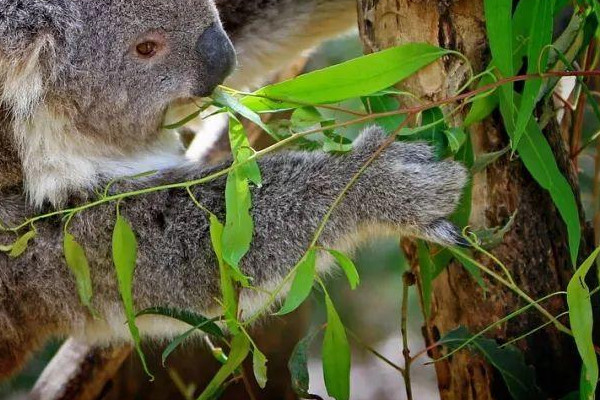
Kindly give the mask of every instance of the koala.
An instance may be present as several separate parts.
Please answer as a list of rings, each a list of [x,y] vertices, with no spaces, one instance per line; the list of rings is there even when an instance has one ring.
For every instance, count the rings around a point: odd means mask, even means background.
[[[234,86],[251,86],[293,56],[352,26],[355,15],[354,0],[0,0],[0,220],[3,226],[14,226],[41,212],[88,202],[113,179],[151,170],[159,172],[143,179],[118,180],[110,190],[120,192],[201,178],[224,168],[227,164],[213,166],[187,160],[177,136],[161,128],[166,110],[174,102],[210,94],[223,80]],[[94,293],[93,306],[101,316],[95,319],[78,300],[75,281],[65,263],[62,246],[64,223],[58,218],[37,222],[37,235],[23,255],[14,259],[0,252],[0,380],[18,370],[33,351],[51,337],[72,335],[99,345],[130,340],[118,291],[111,256],[111,236],[115,218],[114,203],[80,213],[70,222],[69,230],[84,247],[90,261]],[[428,145],[396,142],[389,146],[357,182],[334,211],[318,244],[326,247],[351,251],[365,236],[410,235],[452,246],[461,240],[457,230],[447,219],[458,203],[468,173],[454,161],[436,161]],[[264,185],[252,188],[255,229],[252,246],[239,267],[257,286],[271,291],[304,255],[321,221],[348,182],[381,145],[387,136],[374,126],[361,133],[352,152],[339,156],[317,152],[282,151],[259,159]],[[120,211],[131,223],[140,243],[133,291],[137,310],[155,306],[192,310],[208,315],[218,315],[219,280],[217,263],[210,241],[208,216],[193,203],[186,191],[173,189],[130,198],[120,204]],[[192,188],[197,200],[223,220],[225,213],[225,177]],[[188,329],[180,324],[160,317],[141,317],[137,322],[145,338],[170,338]],[[241,313],[246,316],[261,303],[257,293],[242,291]],[[0,245],[14,242],[16,236],[0,230]],[[319,262],[319,273],[326,273],[329,263],[324,259]]]

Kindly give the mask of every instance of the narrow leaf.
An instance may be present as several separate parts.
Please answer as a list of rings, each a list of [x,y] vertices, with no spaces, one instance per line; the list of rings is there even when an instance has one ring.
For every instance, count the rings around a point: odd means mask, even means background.
[[[590,292],[585,280],[588,273],[600,253],[600,248],[597,248],[590,256],[580,267],[575,273],[568,285],[567,290],[567,300],[569,308],[569,315],[570,323],[574,338],[580,355],[583,361],[582,377],[580,391],[580,399],[594,399],[597,383],[599,376],[597,356],[595,352],[593,338],[593,312]]]
[[[576,266],[581,238],[581,233],[578,206],[572,189],[558,167],[553,152],[535,120],[531,120],[527,126],[527,131],[520,142],[517,150],[526,168],[541,187],[548,190],[567,227],[569,246],[572,264]]]
[[[513,52],[513,39],[512,0],[484,0],[484,8],[488,35],[490,47],[495,64],[502,77],[510,77],[514,75]],[[500,106],[506,126],[514,128],[515,121],[513,105],[514,103],[514,85],[512,83],[500,86]]]
[[[328,394],[338,400],[348,400],[350,395],[350,382],[351,356],[350,347],[347,338],[345,328],[329,296],[326,296],[327,316],[327,326],[323,343],[322,356],[324,378]]]
[[[445,344],[451,349],[457,348],[466,342],[470,342],[469,347],[476,349],[485,357],[487,361],[495,367],[501,375],[510,393],[515,400],[533,400],[545,398],[535,381],[535,372],[530,366],[526,365],[523,355],[516,347],[512,346],[499,347],[497,343],[493,340],[480,337],[473,340],[473,336],[464,327],[460,327],[441,338],[440,342]]]
[[[540,57],[544,48],[551,43],[553,32],[553,1],[545,0],[535,0],[534,16],[530,21],[530,30],[528,50],[527,54],[528,58],[528,63],[527,74],[543,73],[546,69],[548,58],[546,51],[540,61]],[[538,79],[531,79],[526,82],[519,109],[515,131],[513,135],[514,148],[517,148],[522,135],[525,131],[527,124],[531,120],[542,84],[542,78]]]
[[[476,174],[485,170],[488,166],[493,164],[499,159],[510,151],[510,147],[507,146],[502,150],[495,152],[486,153],[478,155],[471,169],[472,174]]]
[[[299,342],[298,342],[293,351],[288,364],[288,368],[290,372],[292,380],[292,387],[295,393],[301,398],[314,398],[314,396],[309,393],[310,380],[308,366],[309,348],[318,331],[312,331]]]
[[[232,270],[225,262],[223,258],[223,240],[224,226],[215,215],[210,214],[210,234],[213,247],[218,262],[220,277],[220,287],[223,298],[223,306],[228,328],[234,333],[238,333],[239,329],[237,325],[237,313],[238,307],[236,291],[232,275]]]
[[[161,307],[153,307],[137,313],[136,318],[145,315],[158,315],[174,319],[185,323],[210,335],[220,338],[226,338],[220,327],[215,322],[219,318],[214,318],[210,319],[202,315],[190,311]]]
[[[134,303],[132,290],[137,258],[137,250],[138,246],[136,237],[128,221],[119,214],[114,228],[112,240],[112,253],[118,281],[118,287],[123,303],[128,325],[134,342],[135,347],[145,371],[152,380],[154,379],[148,368],[145,357],[141,347],[141,340],[139,330],[135,322],[136,314],[134,308]]]
[[[226,263],[241,273],[239,269],[239,264],[244,255],[249,251],[253,236],[254,224],[250,214],[251,202],[251,195],[248,180],[244,177],[240,171],[234,170],[228,174],[226,189],[226,223],[222,237],[223,243],[223,257]]]
[[[83,305],[88,308],[92,315],[96,317],[97,313],[92,306],[93,289],[89,264],[83,247],[79,244],[71,234],[65,232],[63,243],[64,254],[68,266],[76,280],[76,285],[80,300]]]
[[[27,249],[30,241],[36,237],[36,232],[33,230],[28,232],[19,238],[11,247],[9,255],[12,258],[17,258],[21,256]]]
[[[212,93],[212,98],[219,104],[228,108],[232,111],[240,115],[249,120],[271,135],[273,134],[270,128],[265,124],[263,122],[258,114],[246,106],[240,101],[235,97],[224,91],[218,88]]]
[[[315,249],[310,249],[296,267],[296,273],[292,284],[283,306],[276,314],[280,316],[288,314],[292,312],[298,308],[310,294],[314,283],[316,270],[316,259],[317,253]]]
[[[231,116],[229,120],[229,134],[230,144],[236,163],[243,164],[237,169],[240,176],[249,180],[258,187],[262,186],[262,180],[260,170],[256,160],[250,161],[246,160],[255,153],[250,146],[250,143],[243,125],[235,117]]]
[[[213,378],[209,384],[198,398],[198,400],[212,400],[219,392],[224,382],[231,376],[247,357],[250,351],[250,342],[244,333],[240,332],[232,339],[231,346],[231,350],[226,363],[221,368]]]
[[[191,328],[187,331],[180,335],[175,338],[162,353],[162,363],[164,367],[167,360],[170,355],[185,342],[188,338],[194,334],[199,330],[201,331],[205,331],[205,326],[207,326],[214,323],[217,319],[210,320],[206,320]]]
[[[360,283],[360,277],[356,267],[352,260],[344,254],[338,251],[329,249],[327,251],[334,257],[346,275],[349,282],[352,290],[356,289],[356,288]]]
[[[375,92],[386,89],[407,78],[450,52],[446,50],[423,43],[411,43],[365,56],[331,67],[303,75],[291,80],[265,87],[256,92],[254,96],[249,96],[243,99],[242,103],[247,107],[257,112],[297,108],[309,104],[327,104],[336,103],[347,99],[370,95]]]
[[[265,355],[256,347],[254,347],[253,354],[253,371],[257,382],[260,388],[263,389],[266,387],[267,381],[267,363],[268,361]]]

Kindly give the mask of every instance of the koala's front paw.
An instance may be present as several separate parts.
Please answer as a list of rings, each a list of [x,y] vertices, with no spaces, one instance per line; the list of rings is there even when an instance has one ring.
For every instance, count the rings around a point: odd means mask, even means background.
[[[363,180],[363,188],[370,196],[364,203],[375,206],[370,215],[381,222],[392,222],[401,232],[444,245],[465,245],[464,240],[459,229],[446,219],[456,210],[468,178],[467,170],[460,163],[450,160],[436,161],[433,150],[429,145],[422,143],[393,142],[383,153],[366,174]],[[364,131],[355,143],[355,149],[364,158],[376,151],[385,141],[387,137],[380,128],[372,127]]]

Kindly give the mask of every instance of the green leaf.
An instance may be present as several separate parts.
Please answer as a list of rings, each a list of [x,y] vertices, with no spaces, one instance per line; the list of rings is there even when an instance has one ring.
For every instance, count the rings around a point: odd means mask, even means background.
[[[297,108],[292,114],[290,121],[294,130],[299,131],[306,130],[319,125],[323,121],[323,117],[319,111],[314,107],[310,106],[305,107]]]
[[[80,300],[83,305],[88,308],[93,317],[98,315],[92,305],[93,289],[89,264],[84,249],[75,239],[71,234],[65,232],[63,243],[64,254],[68,266],[76,279],[76,285]]]
[[[490,165],[494,163],[499,159],[510,151],[510,147],[507,146],[503,149],[499,151],[495,152],[486,153],[484,154],[478,155],[471,169],[471,173],[476,174],[483,171]]]
[[[353,149],[353,145],[351,141],[340,136],[334,140],[328,137],[325,138],[324,144],[322,149],[324,152],[335,153],[345,153],[349,152]]]
[[[205,327],[211,325],[211,324],[216,326],[215,323],[218,319],[217,318],[210,320],[206,320],[193,327],[187,331],[180,335],[175,338],[167,347],[162,354],[162,363],[164,367],[168,358],[173,352],[183,344],[183,342],[199,330],[202,331],[206,331]]]
[[[489,228],[485,228],[478,230],[474,231],[475,235],[478,239],[482,248],[487,249],[492,249],[498,246],[503,243],[505,235],[513,228],[516,218],[518,211],[515,211],[504,226],[500,226]]]
[[[256,112],[260,112],[296,108],[309,104],[327,104],[336,103],[347,99],[370,95],[375,92],[386,89],[407,78],[450,52],[446,50],[423,43],[411,43],[365,56],[331,67],[303,75],[291,80],[265,87],[255,92],[254,96],[249,96],[241,100],[243,104]],[[255,96],[264,96],[269,98],[259,97]]]
[[[407,138],[410,141],[425,141],[430,144],[435,148],[435,152],[438,159],[444,158],[446,154],[446,150],[448,146],[448,138],[444,132],[448,129],[443,112],[438,106],[427,110],[422,113],[422,124],[423,129],[419,132]]]
[[[226,363],[221,368],[213,378],[209,384],[198,398],[198,400],[212,400],[218,393],[224,383],[237,369],[241,365],[248,355],[250,351],[250,341],[243,332],[240,332],[232,339],[230,352]]]
[[[368,97],[363,97],[362,100],[365,107],[370,113],[380,113],[397,110],[400,108],[400,104],[398,100],[391,96],[370,96]],[[385,132],[395,132],[404,122],[407,115],[399,114],[390,116],[377,118],[374,122],[383,128]]]
[[[527,54],[528,58],[528,63],[527,74],[533,74],[545,72],[548,60],[548,53],[544,51],[544,56],[540,59],[543,49],[552,42],[553,30],[553,1],[545,0],[533,0],[535,4],[533,13],[533,17],[530,21],[530,30],[528,50]],[[527,125],[531,119],[537,102],[539,93],[543,82],[541,78],[539,79],[531,79],[526,81],[518,113],[516,128],[513,134],[513,147],[517,148],[522,135],[525,131]]]
[[[215,215],[210,214],[210,232],[211,240],[218,264],[220,275],[220,287],[223,298],[223,305],[228,327],[233,333],[239,333],[239,328],[237,325],[237,311],[238,309],[237,294],[232,276],[233,269],[226,264],[223,258],[223,240],[224,226]]]
[[[350,395],[350,382],[351,356],[350,347],[347,338],[345,329],[329,296],[326,294],[327,317],[327,326],[323,343],[322,356],[323,370],[326,387],[329,395],[337,400],[348,400]]]
[[[119,214],[114,228],[112,240],[112,248],[113,262],[115,266],[118,283],[118,289],[122,299],[129,329],[133,339],[135,347],[140,359],[145,372],[153,380],[154,378],[148,368],[145,357],[141,347],[141,342],[139,330],[135,322],[136,313],[135,313],[132,289],[137,257],[137,250],[138,246],[136,237],[128,221]]]
[[[9,257],[13,258],[17,258],[21,256],[27,249],[30,241],[36,237],[37,233],[33,230],[28,232],[19,238],[17,240],[11,247]]]
[[[467,135],[463,129],[454,127],[456,128],[445,129],[444,133],[446,136],[449,147],[452,153],[455,154],[461,149],[467,138]]]
[[[268,361],[265,355],[256,347],[254,347],[253,354],[253,371],[257,382],[260,388],[263,389],[265,388],[268,380],[267,375],[267,363]]]
[[[495,91],[494,93],[481,97],[474,101],[464,121],[465,128],[467,128],[473,124],[481,121],[488,117],[498,106],[499,102],[499,96]],[[494,82],[492,78],[488,76],[484,76],[478,86],[480,88],[490,84]]]
[[[214,318],[210,319],[200,314],[193,312],[184,310],[162,307],[154,307],[143,310],[137,313],[136,317],[147,315],[156,315],[171,318],[185,323],[191,327],[197,327],[194,329],[200,330],[210,335],[224,339],[225,335],[219,326],[215,322],[219,318]]]
[[[480,337],[473,340],[473,336],[464,327],[460,327],[446,335],[439,341],[445,344],[451,349],[457,348],[466,342],[470,342],[469,347],[478,350],[500,373],[512,397],[516,400],[527,400],[544,399],[545,397],[537,385],[535,379],[535,370],[526,364],[523,355],[516,347],[512,346],[499,347],[497,343],[493,340]]]
[[[219,104],[225,107],[249,120],[258,126],[273,137],[273,133],[269,127],[263,122],[258,114],[247,107],[239,100],[235,97],[224,91],[219,88],[217,88],[212,95],[213,100]]]
[[[352,290],[356,289],[356,288],[360,283],[360,277],[357,270],[356,266],[350,258],[344,254],[336,250],[328,249],[327,251],[334,257],[346,275],[349,282]]]
[[[276,314],[280,316],[291,313],[299,307],[309,295],[312,289],[315,280],[316,270],[316,259],[317,253],[315,249],[310,249],[295,268],[296,270],[295,276],[289,292],[283,306]]]
[[[487,30],[491,52],[496,66],[500,73],[504,77],[510,77],[514,75],[513,52],[513,37],[512,0],[484,0],[484,7]],[[514,103],[514,84],[510,83],[500,87],[500,107],[507,127],[514,127],[515,122],[513,105]]]
[[[422,284],[423,306],[426,318],[430,316],[433,287],[433,283],[435,267],[429,250],[426,244],[421,239],[417,243],[417,249],[420,273]]]
[[[223,243],[223,260],[241,274],[239,267],[240,261],[249,250],[253,235],[254,225],[250,212],[251,204],[251,195],[248,180],[244,177],[240,171],[234,170],[228,174],[226,189],[226,223],[222,237]]]
[[[288,363],[288,368],[290,372],[292,380],[292,387],[295,393],[301,398],[314,398],[314,396],[309,393],[309,387],[310,379],[308,367],[309,348],[319,330],[311,331],[311,332],[296,344]]]
[[[581,238],[581,233],[578,208],[576,200],[571,187],[566,179],[562,174],[556,162],[553,152],[535,120],[530,120],[526,133],[520,142],[517,150],[526,168],[542,188],[548,190],[567,227],[569,246],[572,264],[576,266]]]
[[[240,176],[249,180],[259,187],[262,186],[262,180],[259,166],[256,160],[250,161],[246,160],[255,153],[254,152],[251,147],[244,127],[239,120],[232,116],[230,116],[229,123],[229,134],[230,144],[236,163],[243,163],[237,170]]]
[[[585,280],[588,273],[600,253],[600,248],[597,248],[590,256],[580,267],[575,273],[568,285],[567,290],[567,300],[569,308],[569,315],[570,323],[574,338],[580,355],[583,361],[582,379],[580,389],[580,399],[594,399],[599,374],[597,357],[595,352],[593,338],[593,312],[590,292]]]

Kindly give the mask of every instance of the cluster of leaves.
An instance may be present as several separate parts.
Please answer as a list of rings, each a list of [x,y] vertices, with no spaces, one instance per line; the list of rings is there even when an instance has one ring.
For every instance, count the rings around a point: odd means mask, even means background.
[[[141,315],[154,314],[172,317],[188,324],[191,328],[172,342],[163,352],[163,361],[192,334],[201,331],[229,346],[228,354],[218,353],[223,366],[198,399],[216,398],[233,378],[242,373],[241,364],[252,353],[254,377],[262,388],[267,384],[267,359],[248,334],[247,327],[270,310],[285,290],[288,294],[277,315],[284,315],[294,311],[307,299],[316,284],[325,294],[327,317],[322,347],[324,377],[329,395],[339,400],[349,399],[351,358],[347,331],[323,282],[317,274],[316,261],[320,253],[326,253],[336,259],[353,289],[361,282],[356,267],[345,254],[319,246],[319,238],[332,212],[368,165],[364,166],[332,205],[304,255],[254,315],[241,317],[239,298],[240,290],[258,290],[240,268],[240,262],[251,247],[253,231],[251,187],[263,184],[257,160],[264,155],[290,144],[332,152],[351,152],[353,138],[348,128],[378,123],[399,140],[425,140],[435,146],[438,158],[454,157],[476,173],[509,151],[517,154],[536,181],[549,192],[568,228],[571,261],[576,265],[581,237],[577,205],[571,188],[559,169],[551,149],[542,132],[544,118],[533,119],[535,107],[549,102],[559,78],[568,75],[581,51],[598,31],[600,5],[581,0],[568,28],[553,42],[554,17],[567,5],[565,0],[521,0],[513,11],[512,0],[485,0],[485,10],[493,59],[486,71],[470,79],[456,97],[440,102],[407,109],[400,109],[399,97],[407,94],[390,88],[440,58],[459,54],[425,44],[410,44],[386,50],[263,88],[253,93],[244,93],[223,87],[214,94],[210,103],[189,117],[166,128],[175,129],[197,117],[211,104],[229,115],[229,136],[233,157],[233,166],[203,179],[108,196],[108,188],[99,200],[83,206],[36,217],[11,230],[17,232],[33,226],[12,245],[0,248],[14,257],[21,255],[35,236],[35,222],[57,215],[66,217],[64,247],[66,261],[76,280],[81,301],[95,316],[90,268],[84,249],[68,231],[69,222],[76,214],[101,204],[115,202],[117,210],[113,236],[113,256],[118,285],[131,333],[145,368],[150,374],[141,350],[136,318]],[[192,201],[209,215],[211,237],[220,272],[222,316],[212,319],[191,312],[158,308],[136,312],[132,292],[137,255],[137,239],[129,223],[119,212],[119,201],[150,192],[177,188],[188,191]],[[526,301],[527,306],[508,316],[500,324],[530,308],[535,308],[560,330],[574,337],[584,363],[580,392],[581,398],[592,399],[598,377],[598,365],[591,334],[593,322],[589,290],[584,279],[598,254],[598,250],[578,269],[567,290],[571,328],[566,327],[520,289],[499,261],[500,274],[484,266],[465,253],[454,249],[437,249],[433,254],[429,244],[419,241],[418,245],[424,313],[428,315],[431,302],[433,281],[455,258],[484,286],[483,273],[503,284]],[[478,349],[500,370],[514,398],[540,398],[532,374],[514,348],[502,348],[480,336],[492,327],[476,335],[460,330],[450,333],[439,343],[448,345],[452,353],[466,347]],[[510,148],[500,152],[475,156],[466,128],[490,115],[498,107],[510,138]],[[191,188],[226,174],[226,220],[221,221],[194,198]],[[309,346],[319,331],[314,331],[298,344],[290,363],[294,386],[299,396],[310,398],[306,363]],[[240,117],[254,123],[278,141],[274,146],[258,152],[252,149]],[[470,214],[472,188],[468,187],[453,221],[465,227]],[[259,114],[285,112],[292,116],[283,123],[265,123]],[[448,122],[467,105],[471,107],[463,126],[454,126]],[[516,92],[513,77],[524,68],[527,72],[523,91]],[[509,229],[510,224],[490,235],[490,243],[496,241]],[[350,99],[359,106],[349,109],[339,106]],[[474,241],[477,250],[494,258]],[[223,324],[228,328],[230,339],[221,331]],[[341,121],[340,114],[354,118]],[[452,108],[460,100],[460,107]]]

